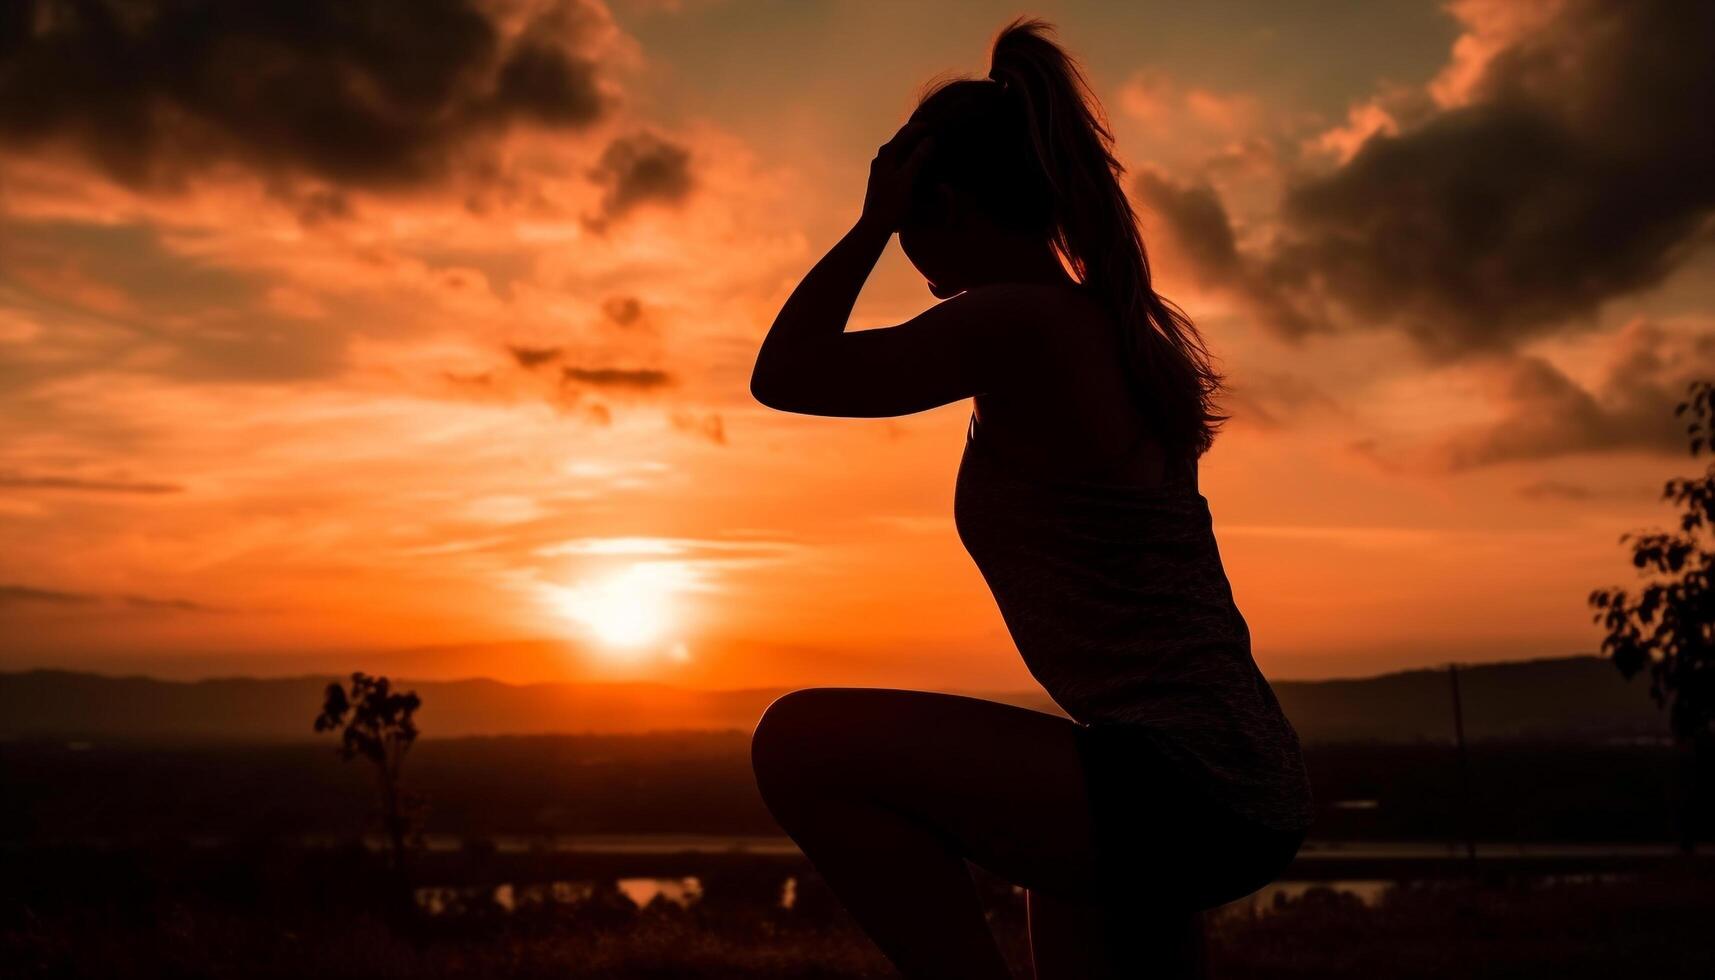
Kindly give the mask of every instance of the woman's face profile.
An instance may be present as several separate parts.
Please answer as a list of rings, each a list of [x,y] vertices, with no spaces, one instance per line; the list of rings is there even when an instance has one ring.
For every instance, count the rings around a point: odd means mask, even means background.
[[[902,224],[898,232],[900,246],[907,258],[925,279],[932,295],[939,299],[947,299],[969,288],[958,268],[963,264],[958,257],[968,254],[968,243],[957,224],[951,220],[951,191],[944,187],[939,189],[933,214],[910,217]]]

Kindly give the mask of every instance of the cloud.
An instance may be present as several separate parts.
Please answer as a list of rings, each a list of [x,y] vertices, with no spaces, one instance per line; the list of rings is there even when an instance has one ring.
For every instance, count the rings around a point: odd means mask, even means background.
[[[97,596],[86,594],[44,589],[14,584],[0,584],[0,608],[26,604],[39,604],[59,606],[69,606],[93,604],[99,600]]]
[[[1160,131],[1181,133],[1188,128],[1199,129],[1229,138],[1253,130],[1264,113],[1262,102],[1252,94],[1237,92],[1222,92],[1199,86],[1183,86],[1165,72],[1150,70],[1137,73],[1120,88],[1118,101],[1122,112]]]
[[[1225,212],[1194,189],[1138,186],[1167,216],[1206,278],[1224,283],[1259,304],[1265,319],[1290,336],[1347,325],[1358,329],[1399,328],[1437,357],[1510,350],[1523,341],[1591,320],[1603,302],[1658,284],[1707,238],[1715,207],[1715,61],[1708,56],[1708,38],[1715,36],[1715,5],[1666,0],[1540,4],[1469,0],[1450,7],[1466,28],[1448,68],[1415,99],[1392,90],[1363,108],[1327,142],[1346,159],[1327,173],[1297,179],[1284,194],[1275,241],[1233,259],[1221,238]]]
[[[36,474],[17,472],[0,472],[0,489],[34,489],[125,494],[152,495],[183,493],[184,487],[175,484],[147,481],[139,481],[121,478],[95,479],[55,474]]]
[[[1323,155],[1343,166],[1374,136],[1396,136],[1404,129],[1415,127],[1432,117],[1439,109],[1432,92],[1422,87],[1385,83],[1379,92],[1366,101],[1349,106],[1346,122],[1321,132],[1305,143],[1303,149],[1309,153]]]
[[[518,366],[525,369],[533,369],[558,359],[562,353],[561,347],[533,347],[512,345],[508,349]]]
[[[1133,181],[1133,193],[1150,215],[1164,223],[1170,242],[1176,246],[1199,282],[1228,289],[1244,297],[1272,326],[1288,336],[1300,337],[1316,330],[1313,316],[1285,297],[1267,277],[1259,273],[1239,250],[1232,222],[1218,192],[1209,183],[1182,181],[1158,170],[1142,168]]]
[[[133,595],[124,595],[116,598],[119,602],[128,608],[149,611],[215,612],[222,611],[215,607],[190,600],[177,598],[161,598]]]
[[[611,323],[620,327],[631,327],[640,323],[643,315],[641,303],[635,296],[615,296],[603,301],[602,312]]]
[[[679,410],[672,413],[669,419],[674,428],[680,431],[703,438],[717,445],[727,445],[727,440],[723,416],[718,413],[712,412],[700,415],[687,410]]]
[[[1580,453],[1632,450],[1685,453],[1686,437],[1681,421],[1674,416],[1674,407],[1684,400],[1689,381],[1715,374],[1715,333],[1676,335],[1645,321],[1633,321],[1615,339],[1598,381],[1586,388],[1543,357],[1511,356],[1492,369],[1493,396],[1502,410],[1498,421],[1457,433],[1440,443],[1433,456],[1447,469],[1462,470],[1512,461],[1545,459]]]
[[[1219,282],[1230,281],[1239,271],[1239,255],[1231,222],[1218,193],[1209,184],[1180,182],[1156,169],[1142,169],[1133,180],[1133,192],[1148,209],[1165,222],[1173,239],[1197,273],[1206,279]]]
[[[648,131],[615,138],[603,152],[589,177],[604,188],[599,213],[588,222],[592,228],[601,229],[614,220],[647,203],[678,204],[688,197],[694,185],[691,170],[691,156],[688,148]]]
[[[178,598],[159,598],[135,595],[106,596],[93,593],[64,591],[14,584],[0,583],[0,610],[26,606],[75,607],[114,605],[133,610],[159,612],[212,612],[221,611],[213,607],[190,600]]]
[[[678,382],[673,372],[655,367],[617,367],[572,363],[565,346],[508,345],[505,349],[509,359],[478,371],[442,371],[438,377],[440,395],[495,404],[516,404],[543,401],[562,414],[579,417],[592,424],[605,427],[613,422],[613,407],[595,399],[602,394],[638,398],[650,397]]]
[[[562,370],[562,379],[566,382],[596,387],[630,389],[640,391],[653,390],[673,383],[673,376],[664,370],[651,368],[596,368],[577,366],[564,366]]]
[[[593,0],[564,0],[534,5],[525,16],[506,16],[498,4],[465,0],[16,0],[0,16],[0,138],[13,148],[68,147],[128,187],[175,185],[195,174],[233,163],[268,176],[306,176],[343,186],[386,187],[422,181],[445,172],[472,140],[492,136],[517,123],[564,130],[588,127],[602,118],[609,104],[594,51],[608,16]]]

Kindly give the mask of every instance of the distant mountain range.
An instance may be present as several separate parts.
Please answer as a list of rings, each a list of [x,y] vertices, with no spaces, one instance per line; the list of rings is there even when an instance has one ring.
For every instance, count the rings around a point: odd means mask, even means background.
[[[0,737],[307,739],[328,678],[255,679],[239,678],[186,682],[59,671],[0,672]],[[490,680],[401,682],[423,696],[419,722],[428,737],[481,735],[748,729],[782,689],[698,690],[646,683],[555,683],[512,685]],[[1520,737],[1606,739],[1665,735],[1666,718],[1649,699],[1644,678],[1627,683],[1607,661],[1586,656],[1475,665],[1459,669],[1466,733],[1469,738]],[[1451,691],[1447,671],[1423,669],[1355,679],[1275,681],[1272,686],[1305,741],[1445,741],[1452,737]],[[978,695],[1044,710],[1056,710],[1040,692]]]

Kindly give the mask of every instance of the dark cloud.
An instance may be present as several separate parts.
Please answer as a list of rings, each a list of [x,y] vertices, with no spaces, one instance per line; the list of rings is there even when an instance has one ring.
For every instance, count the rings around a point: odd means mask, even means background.
[[[609,321],[618,326],[625,327],[635,326],[641,321],[643,312],[641,304],[637,298],[629,296],[617,296],[603,300],[602,311]]]
[[[519,367],[529,370],[549,363],[558,359],[562,353],[562,349],[557,347],[534,347],[513,345],[507,348]]]
[[[1676,336],[1646,322],[1633,322],[1623,331],[1598,383],[1588,389],[1541,357],[1511,356],[1497,368],[1497,399],[1503,412],[1496,423],[1452,436],[1438,447],[1437,459],[1449,469],[1467,469],[1510,461],[1544,459],[1578,453],[1631,450],[1685,453],[1687,443],[1682,421],[1674,416],[1675,406],[1684,400],[1689,382],[1715,373],[1715,334]]]
[[[687,198],[693,187],[690,152],[682,146],[647,131],[614,139],[605,149],[590,177],[605,188],[598,215],[588,221],[598,229],[646,203],[676,204]]]
[[[1715,65],[1715,5],[1699,0],[1569,0],[1550,22],[1513,40],[1487,61],[1463,100],[1392,133],[1377,133],[1334,172],[1293,185],[1283,201],[1279,238],[1266,253],[1235,264],[1222,245],[1224,214],[1201,198],[1183,196],[1163,210],[1207,276],[1224,280],[1261,303],[1268,318],[1291,334],[1331,325],[1319,302],[1332,298],[1358,327],[1400,326],[1436,355],[1507,349],[1521,340],[1590,318],[1604,301],[1657,284],[1706,236],[1715,203]]]
[[[118,601],[128,608],[147,611],[188,612],[220,612],[219,608],[190,600],[175,598],[160,598],[132,595],[118,596]]]
[[[1158,170],[1146,169],[1139,172],[1134,181],[1134,193],[1148,209],[1165,222],[1173,239],[1198,273],[1217,281],[1229,280],[1238,272],[1239,256],[1230,220],[1218,194],[1209,185],[1178,182]]]
[[[93,593],[62,591],[15,584],[0,583],[0,610],[32,606],[62,607],[91,607],[115,605],[123,608],[142,611],[175,612],[217,612],[217,608],[190,600],[177,598],[161,598],[133,595],[124,595],[111,597]]]
[[[640,390],[648,390],[672,385],[674,379],[668,371],[652,368],[591,367],[572,364],[561,365],[559,377],[563,385]],[[519,368],[529,371],[563,360],[565,353],[564,347],[531,347],[513,345],[507,349]]]
[[[594,368],[575,366],[566,366],[561,369],[564,382],[599,387],[629,389],[641,391],[655,389],[672,384],[673,376],[664,370],[648,368]]]
[[[44,589],[14,584],[0,584],[0,608],[29,604],[39,604],[57,606],[73,606],[93,604],[99,602],[99,597],[87,594]]]
[[[544,401],[562,413],[579,417],[592,424],[606,425],[612,422],[613,409],[596,398],[600,396],[629,400],[649,397],[677,382],[673,374],[660,368],[591,366],[567,362],[567,353],[563,347],[507,347],[512,363],[480,372],[440,372],[446,393],[454,397],[501,404],[517,404]]]
[[[1161,221],[1200,282],[1224,286],[1248,298],[1271,325],[1291,336],[1300,336],[1314,330],[1312,318],[1296,304],[1287,300],[1239,251],[1228,213],[1215,189],[1206,183],[1182,182],[1155,170],[1142,170],[1133,181],[1133,193],[1150,215]]]
[[[34,474],[15,472],[0,472],[0,488],[74,491],[125,494],[156,495],[180,493],[185,488],[175,484],[147,481],[139,481],[121,478],[100,479],[50,474]]]
[[[0,139],[15,148],[61,143],[75,147],[113,177],[131,185],[167,184],[214,165],[233,161],[269,174],[302,173],[338,184],[386,187],[441,174],[463,142],[518,122],[565,128],[593,124],[606,108],[595,62],[577,50],[592,18],[583,0],[556,3],[517,33],[506,33],[491,4],[470,0],[8,0],[0,17]]]

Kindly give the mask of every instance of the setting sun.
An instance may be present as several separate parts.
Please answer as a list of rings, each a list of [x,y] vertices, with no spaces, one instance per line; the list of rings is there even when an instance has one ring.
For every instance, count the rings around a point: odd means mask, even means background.
[[[571,587],[549,586],[545,589],[547,601],[556,613],[586,629],[607,646],[632,650],[660,641],[672,624],[675,596],[681,585],[682,571],[671,562],[640,562]]]

